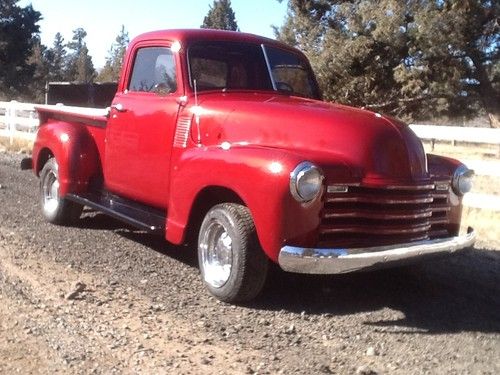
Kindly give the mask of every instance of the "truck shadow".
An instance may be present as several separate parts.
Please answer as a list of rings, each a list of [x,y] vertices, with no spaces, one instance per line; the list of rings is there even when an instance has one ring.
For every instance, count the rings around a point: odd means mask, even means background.
[[[177,246],[167,243],[163,236],[141,231],[127,224],[101,213],[97,213],[92,210],[86,210],[83,216],[76,225],[80,228],[84,229],[108,231],[112,231],[121,236],[153,250],[183,263],[190,267],[194,268],[198,268],[197,259],[197,254],[184,246]]]
[[[471,249],[449,258],[432,260],[418,265],[375,271],[332,276],[295,274],[283,272],[276,266],[272,267],[264,290],[260,297],[243,307],[271,311],[286,311],[299,314],[304,311],[308,316],[330,315],[335,316],[379,311],[386,308],[401,312],[397,318],[369,321],[364,324],[377,327],[389,327],[391,332],[404,332],[411,333],[413,328],[419,332],[436,333],[468,331],[489,332],[500,332],[500,252],[478,249]],[[167,243],[162,237],[138,231],[104,215],[98,214],[87,220],[83,218],[79,226],[85,228],[100,230],[111,230],[124,237],[163,255],[181,262],[192,268],[197,269],[197,257],[194,247],[175,246]],[[200,289],[200,293],[209,293]]]
[[[473,249],[451,258],[436,260],[418,265],[361,273],[331,276],[294,275],[279,271],[273,273],[268,281],[265,292],[256,307],[268,310],[279,310],[283,309],[297,313],[304,311],[308,314],[318,315],[323,314],[341,315],[375,311],[384,308],[388,308],[402,312],[405,318],[373,321],[364,323],[371,326],[390,327],[393,332],[408,332],[408,328],[413,328],[430,333],[469,331],[492,332],[500,332],[500,252]]]

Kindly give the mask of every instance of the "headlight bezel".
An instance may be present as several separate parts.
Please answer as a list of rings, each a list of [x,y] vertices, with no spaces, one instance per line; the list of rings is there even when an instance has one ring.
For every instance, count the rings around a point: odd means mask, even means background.
[[[305,161],[298,164],[290,174],[290,191],[295,200],[301,203],[306,203],[311,202],[318,198],[321,194],[324,179],[324,175],[321,169],[310,161]],[[311,190],[311,183],[310,179],[315,180],[313,188]]]
[[[452,189],[455,194],[459,196],[462,196],[467,193],[472,189],[474,170],[468,168],[462,163],[455,171],[452,178]]]

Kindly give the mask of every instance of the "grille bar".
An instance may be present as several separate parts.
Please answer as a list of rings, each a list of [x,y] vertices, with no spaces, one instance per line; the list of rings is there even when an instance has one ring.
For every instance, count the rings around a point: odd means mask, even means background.
[[[359,194],[357,195],[351,195],[328,197],[326,202],[362,202],[366,203],[387,204],[418,204],[429,203],[433,202],[434,198],[430,194],[424,195],[419,195],[414,197],[402,196],[384,197],[376,196],[365,194]]]
[[[363,233],[383,235],[396,234],[416,233],[428,231],[431,227],[430,221],[426,221],[428,222],[411,225],[399,225],[390,227],[386,225],[367,225],[345,226],[340,226],[333,228],[324,228],[320,229],[320,233],[324,234],[339,233]]]
[[[428,218],[432,216],[433,211],[430,207],[425,209],[411,210],[405,211],[399,210],[384,212],[379,212],[371,210],[366,209],[354,210],[350,209],[328,210],[325,211],[323,217],[327,219],[338,218],[359,218],[378,219],[387,220]]]

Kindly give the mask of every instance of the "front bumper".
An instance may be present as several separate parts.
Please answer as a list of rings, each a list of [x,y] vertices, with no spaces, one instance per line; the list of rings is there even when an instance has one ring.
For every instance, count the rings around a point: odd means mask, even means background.
[[[345,273],[368,269],[374,269],[415,262],[428,257],[437,256],[452,253],[472,246],[476,239],[475,231],[469,227],[466,235],[439,239],[421,241],[410,243],[364,248],[331,248],[323,249],[286,246],[281,249],[279,256],[278,263],[283,270],[290,272],[313,274],[336,274]]]

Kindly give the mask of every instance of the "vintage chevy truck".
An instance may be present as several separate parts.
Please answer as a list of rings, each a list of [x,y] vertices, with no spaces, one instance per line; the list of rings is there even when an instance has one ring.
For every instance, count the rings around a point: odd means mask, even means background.
[[[21,167],[33,170],[40,179],[40,201],[45,219],[52,223],[66,225],[79,219],[84,205],[126,222],[142,230],[160,233],[171,243],[182,244],[190,240],[196,241],[201,275],[209,291],[220,300],[234,302],[252,299],[262,290],[270,262],[276,262],[284,271],[317,274],[334,274],[390,266],[457,251],[473,245],[476,237],[472,229],[459,236],[463,194],[470,190],[473,172],[456,160],[425,153],[421,143],[407,125],[382,114],[322,101],[317,82],[307,59],[301,52],[274,40],[243,33],[208,30],[171,30],[146,33],[134,39],[127,50],[116,94],[108,110],[59,106],[38,106],[40,125],[31,158],[24,160]]]

